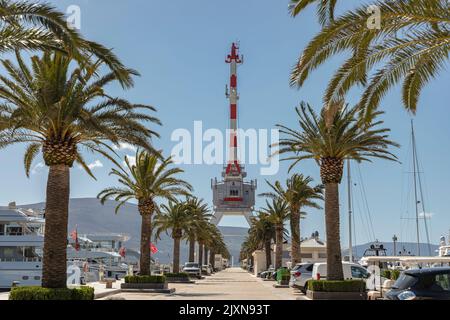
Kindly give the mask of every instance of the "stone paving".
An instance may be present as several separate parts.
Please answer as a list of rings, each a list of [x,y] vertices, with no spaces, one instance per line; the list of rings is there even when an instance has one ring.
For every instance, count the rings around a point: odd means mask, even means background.
[[[177,290],[172,294],[127,293],[122,293],[103,298],[102,300],[286,300],[307,299],[304,295],[290,288],[273,288],[274,281],[264,281],[239,268],[230,268],[220,272],[213,274],[215,275],[205,277],[205,279],[199,280],[194,284],[169,284],[169,287]]]

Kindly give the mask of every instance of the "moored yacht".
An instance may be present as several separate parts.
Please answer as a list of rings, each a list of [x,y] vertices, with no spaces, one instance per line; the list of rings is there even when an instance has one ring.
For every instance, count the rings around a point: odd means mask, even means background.
[[[15,203],[11,203],[7,208],[0,208],[0,288],[9,288],[14,284],[20,286],[28,286],[41,285],[42,269],[42,255],[44,240],[43,234],[44,230],[44,223],[43,214],[30,209],[26,210],[22,209],[16,207]]]

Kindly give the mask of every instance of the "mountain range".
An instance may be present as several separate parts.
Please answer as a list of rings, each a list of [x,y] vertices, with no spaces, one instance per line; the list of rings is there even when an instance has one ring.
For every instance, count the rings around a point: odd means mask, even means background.
[[[130,249],[139,250],[141,218],[138,212],[137,204],[127,203],[121,207],[119,212],[115,214],[116,201],[106,201],[103,206],[97,198],[77,198],[69,201],[69,232],[77,227],[78,235],[89,234],[123,234],[130,237],[125,246]],[[238,262],[241,244],[246,236],[249,228],[219,226],[228,248],[236,263]],[[167,234],[162,234],[160,239],[155,244],[159,251],[153,257],[163,263],[169,263],[172,259],[173,240]],[[20,205],[17,207],[26,208],[30,208],[36,210],[44,210],[45,203],[30,204]],[[186,261],[188,249],[187,244],[183,242],[181,245],[181,261]]]
[[[135,250],[139,249],[141,219],[136,204],[128,203],[122,206],[117,215],[115,211],[116,202],[107,200],[103,206],[97,198],[78,198],[70,200],[69,207],[69,231],[77,228],[79,235],[88,234],[111,234],[111,233],[128,235],[131,238],[125,244],[127,248]],[[248,233],[248,228],[219,226],[229,250],[236,264],[239,259],[239,253],[241,245]],[[153,257],[163,263],[169,263],[172,259],[173,240],[167,234],[162,234],[161,239],[156,242],[158,252]],[[416,243],[405,243],[397,242],[397,251],[401,251],[403,247],[408,252],[415,254],[416,250]],[[370,243],[353,246],[353,251],[354,255],[360,257],[370,245]],[[19,205],[22,208],[31,208],[37,210],[43,210],[45,203],[36,203],[34,204]],[[187,244],[183,242],[181,249],[181,262],[186,261],[188,249]],[[394,244],[391,242],[382,242],[388,255],[392,255]],[[428,255],[428,245],[423,243],[420,245],[422,255]],[[431,255],[436,255],[437,245],[431,245]],[[343,251],[343,255],[348,254],[348,249]]]

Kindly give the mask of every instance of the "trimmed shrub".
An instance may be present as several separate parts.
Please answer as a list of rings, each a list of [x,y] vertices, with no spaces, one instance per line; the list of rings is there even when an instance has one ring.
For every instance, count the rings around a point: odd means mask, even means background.
[[[90,287],[70,288],[53,289],[49,288],[35,287],[16,287],[12,288],[9,296],[9,300],[94,300],[94,288]]]
[[[392,275],[392,274],[391,270],[383,270],[381,274],[382,277],[389,279],[391,279]]]
[[[126,284],[127,283],[165,283],[166,281],[166,277],[162,275],[153,275],[151,276],[126,276],[124,279]]]
[[[399,278],[400,274],[400,270],[393,270],[391,271],[391,275],[390,279],[393,280],[397,280]]]
[[[323,292],[364,292],[366,289],[366,283],[362,280],[346,280],[342,281],[314,280],[309,280],[308,283],[308,290],[312,291]]]
[[[178,273],[166,273],[163,275],[167,278],[188,278],[189,276],[189,274],[187,273],[182,272]]]

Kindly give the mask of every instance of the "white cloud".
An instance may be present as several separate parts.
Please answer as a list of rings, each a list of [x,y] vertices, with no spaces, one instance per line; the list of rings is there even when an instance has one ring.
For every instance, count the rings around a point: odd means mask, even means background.
[[[422,212],[420,214],[419,212],[419,217],[422,218],[431,219],[434,215],[434,213],[426,212],[427,213]]]
[[[126,157],[127,157],[130,164],[132,166],[136,164],[136,157],[131,155],[126,155]],[[127,162],[123,161],[123,166],[126,167],[126,163]]]
[[[93,169],[98,168],[102,168],[104,166],[102,162],[101,161],[97,159],[98,160],[96,160],[92,163],[88,164],[88,168],[92,170]]]
[[[128,143],[122,142],[118,144],[120,145],[119,146],[113,145],[113,149],[116,150],[125,150],[136,151],[136,147],[133,145]]]
[[[98,168],[100,168],[104,167],[103,163],[98,159],[93,162],[89,164],[87,164],[87,167],[91,170]],[[78,165],[79,170],[84,168],[80,165]]]
[[[31,173],[32,175],[37,174],[40,170],[41,169],[45,167],[44,163],[42,162],[37,163],[31,170]]]

